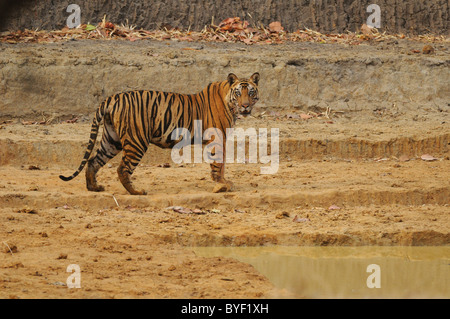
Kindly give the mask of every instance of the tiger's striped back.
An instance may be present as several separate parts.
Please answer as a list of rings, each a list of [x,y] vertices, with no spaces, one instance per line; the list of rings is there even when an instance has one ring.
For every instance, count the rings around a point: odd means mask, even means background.
[[[180,126],[193,132],[194,120],[202,120],[204,130],[211,127],[215,127],[224,131],[233,125],[235,116],[227,107],[220,96],[220,92],[225,92],[229,86],[228,81],[212,83],[200,93],[191,95],[184,94],[142,90],[119,93],[114,96],[114,102],[109,103],[108,110],[112,122],[119,136],[125,136],[128,130],[132,130],[136,136],[135,142],[143,146],[151,143],[164,148],[172,147],[175,143],[171,139],[171,132]]]

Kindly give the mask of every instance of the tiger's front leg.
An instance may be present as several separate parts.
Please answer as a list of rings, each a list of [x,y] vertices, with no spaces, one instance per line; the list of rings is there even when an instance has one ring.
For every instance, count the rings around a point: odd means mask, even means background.
[[[234,186],[232,182],[224,179],[224,170],[225,166],[224,163],[217,163],[215,162],[210,164],[211,168],[211,175],[213,180],[217,183],[213,189],[214,194],[215,193],[222,192],[228,192],[233,190]]]
[[[214,151],[210,151],[213,158],[220,158],[222,161],[215,161],[210,164],[211,170],[211,176],[213,180],[217,183],[213,189],[213,193],[224,192],[228,192],[233,190],[234,186],[232,182],[227,180],[224,178],[225,164],[225,150],[222,141],[215,143]]]

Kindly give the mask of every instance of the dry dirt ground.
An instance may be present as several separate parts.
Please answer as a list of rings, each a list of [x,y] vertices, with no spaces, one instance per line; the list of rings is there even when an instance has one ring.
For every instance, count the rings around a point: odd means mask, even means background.
[[[237,127],[280,128],[279,171],[272,175],[261,175],[260,168],[268,164],[228,164],[225,175],[235,183],[235,191],[227,193],[214,193],[208,163],[175,165],[170,159],[170,152],[151,147],[133,176],[135,187],[147,189],[147,196],[129,196],[117,178],[117,159],[112,160],[99,172],[98,181],[106,187],[105,193],[94,193],[86,191],[84,173],[70,182],[62,182],[57,176],[72,174],[81,161],[90,131],[90,120],[86,117],[72,123],[33,124],[14,119],[0,123],[0,298],[269,298],[301,297],[277,288],[250,265],[225,257],[208,258],[197,256],[191,246],[326,245],[450,245],[450,165],[449,154],[450,132],[448,109],[419,110],[413,114],[396,112],[395,108],[365,112],[337,112],[304,119],[304,110],[256,110],[254,116],[238,119]],[[67,266],[78,264],[81,271],[81,289],[67,289]]]
[[[293,297],[288,292],[277,289],[251,266],[229,258],[199,258],[189,247],[197,246],[322,245],[448,245],[450,241],[449,193],[450,165],[448,150],[449,132],[447,114],[429,114],[423,121],[385,119],[372,125],[359,120],[335,116],[332,124],[320,117],[304,120],[272,113],[270,120],[263,115],[239,120],[238,127],[280,127],[280,167],[275,175],[260,175],[260,167],[267,164],[228,164],[226,174],[235,184],[235,192],[212,194],[213,184],[210,180],[208,164],[175,164],[170,161],[170,152],[151,148],[134,175],[134,184],[149,191],[147,196],[129,196],[117,179],[115,159],[101,170],[97,179],[107,188],[103,193],[88,192],[85,187],[84,174],[70,182],[62,182],[57,175],[71,173],[78,167],[90,130],[90,123],[40,125],[2,124],[1,135],[7,141],[2,147],[4,153],[16,155],[20,164],[0,166],[1,274],[0,298],[39,298],[254,298]],[[357,157],[363,146],[348,152],[348,158],[337,158],[332,146],[325,156],[314,156],[313,150],[302,152],[300,134],[307,141],[323,141],[349,147],[361,136],[357,145],[372,145],[373,150],[389,145],[395,149],[414,150],[417,154],[399,154],[383,157]],[[81,289],[68,289],[66,267],[72,263],[80,266],[82,277]],[[56,147],[67,159],[66,163],[46,145],[45,141],[52,145],[59,141],[67,143],[69,147]],[[419,157],[430,148],[436,160],[426,161]],[[409,144],[399,137],[391,139],[398,130]],[[294,139],[299,147],[289,147]],[[80,144],[78,148],[71,146],[70,141]],[[394,146],[399,139],[403,146]],[[173,206],[185,207],[177,210]]]

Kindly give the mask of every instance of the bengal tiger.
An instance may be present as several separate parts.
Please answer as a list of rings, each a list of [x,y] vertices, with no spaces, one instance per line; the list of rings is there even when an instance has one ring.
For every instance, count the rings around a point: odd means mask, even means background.
[[[87,190],[97,192],[104,191],[104,187],[97,184],[96,175],[99,169],[122,150],[122,158],[117,170],[120,182],[131,195],[146,195],[146,190],[136,190],[129,179],[145,153],[150,143],[163,148],[171,148],[176,141],[171,139],[172,132],[177,128],[187,128],[193,137],[194,120],[202,120],[202,132],[209,128],[217,128],[226,138],[226,129],[233,127],[238,114],[249,114],[259,98],[258,84],[261,76],[256,72],[248,79],[239,79],[235,74],[230,73],[225,81],[210,83],[207,87],[197,94],[184,94],[145,90],[137,90],[119,93],[108,97],[100,105],[96,112],[91,129],[89,142],[83,159],[77,171],[69,177],[59,176],[63,181],[70,181],[79,174],[87,163],[86,176]],[[225,161],[211,163],[211,175],[216,184],[213,191],[232,191],[233,183],[224,178]],[[101,142],[95,156],[90,158],[98,133],[102,119],[104,128]],[[223,144],[223,154],[226,151]]]

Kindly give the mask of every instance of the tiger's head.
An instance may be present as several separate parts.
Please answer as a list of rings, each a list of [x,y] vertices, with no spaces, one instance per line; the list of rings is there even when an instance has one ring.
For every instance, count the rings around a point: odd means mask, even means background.
[[[235,115],[239,113],[246,115],[250,114],[252,109],[254,105],[259,99],[259,95],[258,84],[260,77],[259,73],[255,73],[248,79],[239,79],[235,74],[231,73],[228,76],[227,80],[230,85],[229,98],[228,96],[229,105]]]

